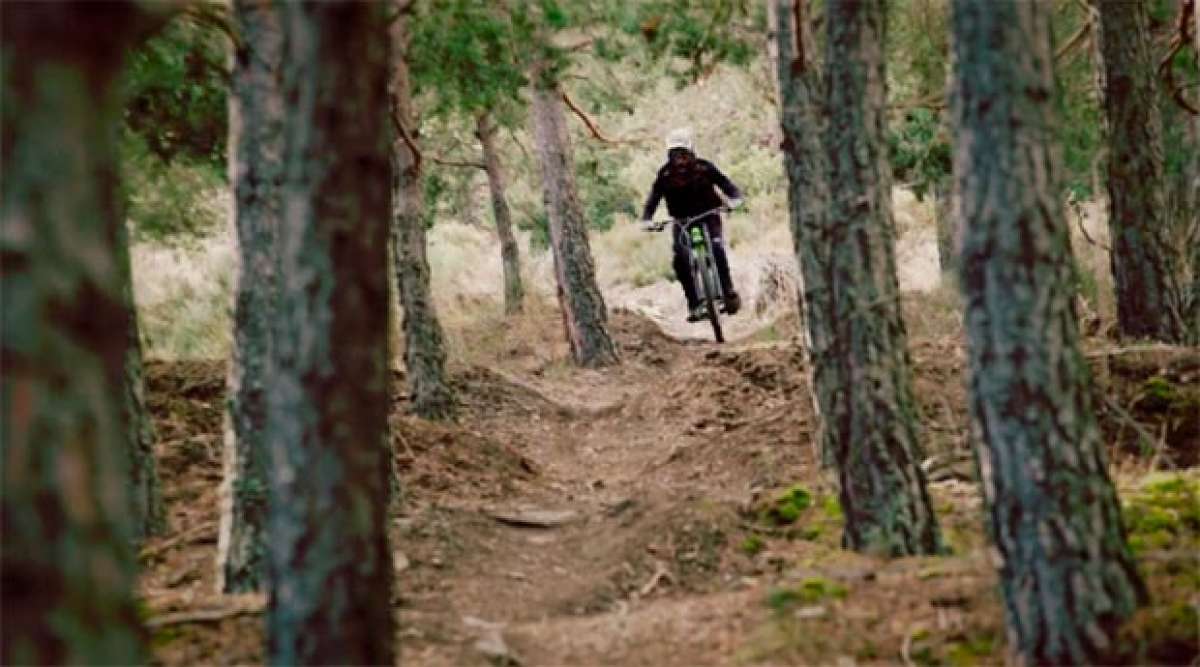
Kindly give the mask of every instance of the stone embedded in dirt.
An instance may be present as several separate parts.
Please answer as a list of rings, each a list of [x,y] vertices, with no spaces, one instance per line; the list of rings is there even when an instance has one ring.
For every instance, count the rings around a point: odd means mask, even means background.
[[[512,511],[494,510],[488,512],[489,516],[502,523],[521,527],[552,528],[566,524],[579,518],[579,513],[571,510],[526,510]]]
[[[506,667],[517,667],[522,664],[518,657],[512,652],[503,638],[502,631],[504,624],[486,621],[472,616],[466,616],[462,617],[463,624],[477,637],[473,647],[494,665]]]
[[[410,562],[406,555],[402,552],[396,551],[393,556],[394,566],[395,571],[400,572],[407,570],[410,566]]]

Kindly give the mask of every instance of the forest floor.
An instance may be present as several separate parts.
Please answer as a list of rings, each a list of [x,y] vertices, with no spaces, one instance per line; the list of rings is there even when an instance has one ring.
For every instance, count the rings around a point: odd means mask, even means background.
[[[390,526],[397,580],[394,597],[402,662],[421,665],[523,664],[527,665],[892,664],[974,664],[1004,661],[1002,610],[982,528],[980,501],[969,459],[961,340],[914,337],[915,380],[930,457],[931,492],[951,556],[883,560],[840,550],[841,517],[830,481],[814,462],[812,408],[803,361],[790,342],[744,340],[721,346],[677,339],[642,316],[618,309],[611,322],[624,363],[605,370],[580,370],[565,363],[557,314],[546,309],[523,328],[480,327],[475,342],[498,350],[496,363],[453,368],[463,412],[458,423],[441,426],[406,416],[403,376],[395,376],[392,418],[394,454],[402,491]],[[1196,501],[1198,440],[1190,408],[1200,404],[1200,355],[1173,347],[1106,353],[1097,342],[1097,392],[1105,400],[1101,414],[1141,562],[1155,600],[1129,627],[1127,659],[1185,664],[1197,657],[1196,607],[1200,600]],[[157,361],[149,366],[149,399],[158,424],[160,465],[170,513],[170,532],[144,547],[142,591],[158,661],[167,665],[262,662],[262,596],[217,596],[214,572],[222,441],[223,363]],[[1152,465],[1181,470],[1148,473]]]

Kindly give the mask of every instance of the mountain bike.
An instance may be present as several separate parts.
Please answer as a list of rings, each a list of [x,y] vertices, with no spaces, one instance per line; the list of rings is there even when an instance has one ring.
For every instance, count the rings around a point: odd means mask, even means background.
[[[689,266],[698,298],[705,309],[713,330],[716,342],[723,343],[724,338],[718,313],[723,310],[725,300],[712,248],[712,242],[707,225],[701,221],[714,214],[729,211],[729,207],[721,206],[695,216],[682,219],[654,221],[647,231],[660,232],[669,226],[680,231],[675,237],[675,242],[686,244]]]

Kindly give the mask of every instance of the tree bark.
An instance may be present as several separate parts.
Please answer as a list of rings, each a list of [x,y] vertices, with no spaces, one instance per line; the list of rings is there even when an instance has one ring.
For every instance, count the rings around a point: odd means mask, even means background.
[[[615,364],[618,360],[616,348],[607,330],[607,311],[602,295],[596,283],[594,265],[587,234],[586,221],[575,182],[573,156],[562,109],[561,92],[557,84],[535,68],[531,111],[536,145],[542,171],[543,199],[549,219],[549,232],[558,288],[558,300],[562,311],[565,331],[574,362],[584,367],[600,367]]]
[[[377,3],[288,3],[284,20],[285,149],[278,289],[279,308],[272,334],[273,351],[267,430],[269,465],[268,571],[271,588],[267,614],[268,662],[275,664],[392,664],[394,632],[391,604],[392,563],[386,535],[390,462],[383,444],[387,435],[388,390],[386,249],[393,194],[387,123],[388,56],[385,7]]]
[[[1108,662],[1118,625],[1145,597],[1145,589],[1125,540],[1116,494],[1105,467],[1103,444],[1093,409],[1088,369],[1080,351],[1068,227],[1058,198],[1059,158],[1055,153],[1050,4],[1034,2],[995,3],[990,0],[955,0],[953,15],[957,69],[954,100],[956,131],[955,172],[961,194],[960,214],[966,225],[962,270],[969,349],[972,431],[1004,599],[1010,645],[1026,664],[1092,664]]]
[[[278,258],[276,236],[280,221],[280,187],[283,176],[283,106],[281,75],[283,40],[280,12],[267,0],[234,0],[230,13],[240,39],[234,51],[230,96],[230,177],[234,190],[233,222],[238,244],[239,263],[235,281],[233,346],[228,375],[224,449],[224,476],[220,495],[221,509],[217,564],[217,589],[226,593],[255,591],[263,588],[265,573],[265,536],[267,516],[266,445],[265,439],[272,325],[276,312],[275,284]]]
[[[1146,3],[1114,0],[1092,0],[1098,46],[1098,78],[1101,82],[1107,130],[1107,180],[1112,267],[1119,331],[1126,337],[1173,341],[1182,339],[1184,332],[1180,301],[1182,294],[1177,283],[1178,263],[1170,246],[1168,216],[1164,187],[1162,129],[1154,57],[1151,53]]]
[[[921,454],[905,327],[901,314],[894,253],[895,227],[890,203],[891,177],[884,150],[885,74],[883,55],[886,13],[883,0],[832,0],[827,3],[826,61],[829,120],[823,135],[829,165],[831,235],[829,281],[833,354],[837,368],[836,395],[828,416],[841,487],[840,498],[846,521],[844,543],[851,549],[891,555],[930,554],[942,550],[940,536],[919,462]]]
[[[938,255],[940,268],[944,277],[957,274],[957,263],[960,241],[954,213],[952,183],[952,176],[947,176],[936,184],[933,191]]]
[[[117,250],[120,266],[124,304],[128,316],[124,373],[123,407],[126,421],[128,462],[135,541],[139,543],[148,537],[161,534],[166,528],[166,516],[156,465],[154,446],[157,439],[156,432],[145,402],[143,354],[132,281],[132,266],[128,234],[125,224],[118,224],[117,229]]]
[[[393,171],[395,194],[393,220],[393,241],[395,268],[403,310],[403,325],[405,336],[405,354],[411,406],[414,413],[426,419],[452,419],[456,413],[455,398],[447,377],[444,335],[438,319],[430,288],[430,270],[427,258],[423,198],[421,182],[421,160],[416,143],[416,115],[412,100],[408,66],[406,61],[409,39],[405,9],[401,10],[399,17],[391,22],[390,35],[393,44],[389,93],[394,130],[392,140]]]
[[[480,141],[489,187],[494,217],[500,243],[505,287],[504,300],[506,314],[511,315],[521,311],[524,295],[520,266],[519,246],[513,231],[512,219],[506,196],[506,183],[498,151],[495,142],[496,127],[486,112],[476,115],[477,135]]]
[[[828,162],[821,143],[823,96],[810,16],[809,0],[768,0],[775,5],[778,75],[781,104],[782,149],[789,186],[789,216],[795,252],[801,272],[803,284],[799,308],[805,331],[810,384],[817,424],[813,437],[817,447],[817,457],[823,466],[834,467],[832,433],[823,417],[834,410],[839,386],[839,377],[832,341],[832,312],[830,296],[830,237]]]
[[[0,122],[0,162],[5,166],[0,188],[0,366],[0,441],[2,445],[0,584],[3,594],[0,662],[7,664],[134,664],[144,660],[143,640],[133,596],[135,527],[130,473],[131,443],[137,443],[127,382],[134,319],[129,309],[128,258],[124,255],[115,133],[121,110],[117,80],[125,51],[148,25],[135,3],[116,2],[94,7],[63,3],[0,3],[0,57],[3,61],[3,112]]]

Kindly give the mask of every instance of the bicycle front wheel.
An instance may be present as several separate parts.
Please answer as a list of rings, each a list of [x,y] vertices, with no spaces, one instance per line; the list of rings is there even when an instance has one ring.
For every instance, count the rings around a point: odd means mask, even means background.
[[[720,292],[715,277],[716,272],[713,258],[710,256],[705,258],[703,264],[698,272],[701,276],[700,284],[702,284],[704,293],[703,297],[709,320],[713,330],[716,343],[724,343],[724,338],[719,317],[719,312],[717,304],[717,296]]]

